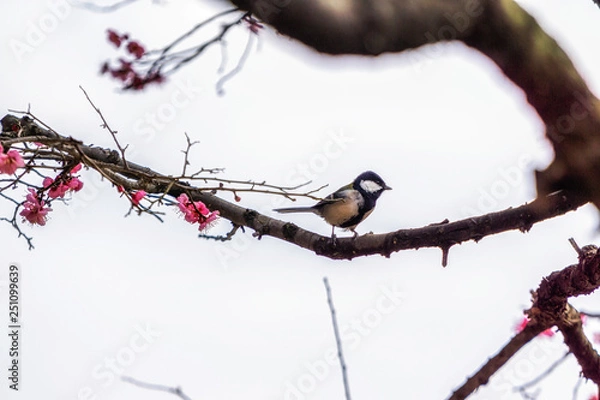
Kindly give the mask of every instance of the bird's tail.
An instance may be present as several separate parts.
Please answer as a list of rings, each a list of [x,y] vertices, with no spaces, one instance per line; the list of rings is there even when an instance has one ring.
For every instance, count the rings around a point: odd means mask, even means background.
[[[289,208],[282,208],[272,210],[281,213],[307,213],[305,212],[313,213],[317,213],[317,210],[312,207],[293,207]]]

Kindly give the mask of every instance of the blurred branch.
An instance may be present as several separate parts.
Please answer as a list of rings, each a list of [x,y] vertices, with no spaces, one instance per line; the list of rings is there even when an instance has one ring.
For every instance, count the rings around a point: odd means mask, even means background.
[[[151,390],[167,392],[175,395],[184,400],[193,400],[184,393],[180,387],[170,387],[162,385],[144,382],[131,377],[123,376],[121,378],[123,381],[139,387]]]
[[[146,51],[145,47],[137,40],[133,40],[129,34],[119,34],[113,30],[108,30],[108,41],[120,48],[124,43],[128,43],[124,47],[129,54],[125,57],[117,57],[116,62],[106,61],[102,64],[101,73],[106,74],[122,82],[123,90],[142,90],[150,84],[163,82],[167,77],[203,54],[209,48],[216,44],[224,45],[224,39],[230,30],[244,21],[248,28],[249,37],[247,46],[240,58],[237,66],[220,79],[217,85],[218,92],[222,94],[224,82],[240,72],[249,55],[254,36],[262,26],[247,12],[242,12],[237,8],[230,8],[203,20],[162,48]],[[233,13],[239,14],[220,25],[218,32],[207,38],[200,39],[198,44],[192,44],[184,48],[183,44],[192,41],[192,37],[205,27]],[[225,53],[223,53],[222,67],[218,68],[221,72],[225,62]]]

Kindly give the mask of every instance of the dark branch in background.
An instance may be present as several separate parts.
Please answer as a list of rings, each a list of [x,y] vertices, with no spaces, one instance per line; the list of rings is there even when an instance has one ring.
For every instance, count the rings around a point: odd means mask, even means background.
[[[596,246],[590,245],[582,247],[578,263],[557,271],[542,279],[538,289],[533,294],[533,306],[525,312],[529,316],[529,321],[524,330],[519,333],[495,356],[491,359],[461,387],[455,391],[449,399],[454,400],[464,399],[482,385],[486,384],[492,375],[502,366],[521,348],[532,339],[545,330],[556,326],[561,332],[570,354],[574,355],[582,369],[583,376],[600,386],[600,357],[583,332],[580,313],[568,303],[568,298],[593,293],[600,285],[600,253]]]
[[[334,243],[329,236],[323,236],[303,229],[294,224],[269,217],[252,210],[239,206],[214,195],[220,192],[250,192],[279,195],[292,199],[299,197],[318,198],[309,191],[302,193],[290,191],[286,188],[270,189],[265,183],[245,182],[246,187],[234,187],[224,184],[225,180],[214,186],[194,186],[188,182],[205,182],[219,178],[192,175],[176,177],[159,173],[130,161],[125,164],[117,151],[86,145],[72,138],[59,135],[51,129],[42,128],[27,116],[20,119],[8,114],[2,120],[3,129],[2,140],[3,146],[27,142],[40,142],[51,148],[70,162],[81,162],[88,167],[97,171],[110,182],[127,190],[143,190],[147,193],[175,197],[185,193],[196,201],[201,201],[212,210],[218,210],[221,216],[236,225],[253,229],[255,237],[269,236],[278,238],[332,259],[352,259],[356,257],[379,254],[388,257],[394,252],[425,247],[449,248],[454,245],[471,240],[477,241],[487,236],[515,229],[526,232],[536,223],[572,211],[583,205],[585,201],[565,193],[556,193],[519,207],[453,222],[445,222],[414,229],[403,229],[385,234],[368,234],[355,238],[338,238]],[[14,126],[19,126],[20,137],[14,138]]]
[[[184,400],[193,400],[184,393],[180,387],[170,387],[162,385],[144,382],[127,376],[120,377],[123,381],[139,387],[151,390],[160,391],[170,393],[175,395],[179,397]]]
[[[485,55],[495,62],[505,75],[524,91],[530,103],[544,122],[548,139],[554,147],[556,157],[547,169],[538,173],[536,177],[538,197],[562,190],[572,191],[600,206],[600,104],[563,50],[539,25],[534,18],[512,0],[441,0],[381,0],[369,2],[362,0],[350,0],[336,3],[334,8],[329,2],[318,0],[228,0],[242,10],[247,10],[282,34],[298,40],[320,52],[331,54],[354,54],[371,56],[386,53],[398,53],[433,43],[455,40],[460,41]]]
[[[333,303],[331,289],[327,277],[324,277],[323,280],[325,287],[327,296],[327,300],[332,320],[332,322],[335,338],[338,356],[340,363],[342,373],[345,395],[345,400],[351,400],[350,390],[348,380],[347,373],[347,369],[343,354],[343,349],[338,326],[336,316],[336,312]]]

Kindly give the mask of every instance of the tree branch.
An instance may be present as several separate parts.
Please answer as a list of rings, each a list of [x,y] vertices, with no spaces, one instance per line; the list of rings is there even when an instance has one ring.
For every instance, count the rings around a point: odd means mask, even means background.
[[[144,382],[127,376],[122,376],[121,378],[123,381],[139,387],[151,390],[160,391],[170,393],[175,395],[183,400],[193,400],[184,393],[180,387],[170,387],[158,384]]]
[[[497,355],[492,358],[462,386],[453,393],[449,400],[455,400],[464,399],[480,386],[486,384],[491,376],[502,366],[521,348],[528,342],[546,329],[557,326],[563,335],[565,343],[570,351],[576,358],[582,369],[583,376],[600,385],[600,357],[583,332],[580,314],[567,302],[569,297],[574,297],[591,293],[600,287],[600,253],[596,246],[589,245],[583,247],[579,256],[579,263],[554,272],[547,277],[543,278],[537,291],[533,292],[533,306],[525,312],[529,316],[529,321],[523,330],[516,335]]]
[[[533,323],[529,323],[522,331],[518,333],[494,356],[486,362],[484,366],[466,381],[462,386],[452,393],[448,400],[461,400],[466,398],[478,388],[483,385],[487,384],[491,376],[497,372],[503,365],[523,347],[540,333],[544,331],[548,327]]]
[[[528,311],[530,317],[540,320],[549,320],[554,322],[563,334],[565,343],[577,359],[582,369],[582,374],[600,386],[600,356],[594,349],[592,345],[583,332],[580,313],[567,302],[568,298],[593,293],[600,285],[600,253],[595,245],[583,246],[579,259],[579,263],[570,266],[560,271],[556,271],[544,278],[535,294],[533,307]]]
[[[130,190],[143,190],[150,193],[175,197],[185,193],[196,201],[200,200],[212,210],[219,210],[221,216],[237,226],[253,228],[255,237],[269,236],[281,239],[331,259],[352,259],[356,257],[379,254],[388,257],[394,252],[425,247],[439,247],[446,252],[451,246],[471,240],[478,241],[487,236],[510,230],[528,231],[535,223],[572,211],[585,204],[584,200],[567,193],[556,193],[522,206],[450,223],[446,221],[419,228],[399,230],[383,234],[368,234],[355,238],[338,238],[333,242],[329,236],[323,236],[303,229],[292,223],[275,219],[251,209],[242,207],[214,195],[220,191],[233,190],[226,187],[214,187],[206,188],[192,185],[186,182],[184,177],[174,178],[128,160],[126,167],[118,151],[85,145],[76,139],[59,135],[51,129],[42,128],[27,116],[20,119],[8,114],[2,119],[3,133],[0,137],[3,144],[17,143],[25,141],[42,142],[60,152],[66,161],[82,162],[90,168],[96,170],[112,183]],[[309,196],[311,192],[303,193],[291,193],[284,190],[268,192],[288,197]],[[14,138],[14,126],[19,127],[19,138]],[[252,188],[256,184],[249,182]]]

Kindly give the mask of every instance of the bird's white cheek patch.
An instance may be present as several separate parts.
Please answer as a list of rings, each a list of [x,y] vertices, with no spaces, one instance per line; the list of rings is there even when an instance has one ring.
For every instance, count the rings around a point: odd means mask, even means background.
[[[361,188],[367,192],[372,193],[377,192],[383,189],[383,187],[371,180],[362,180],[360,183]]]

